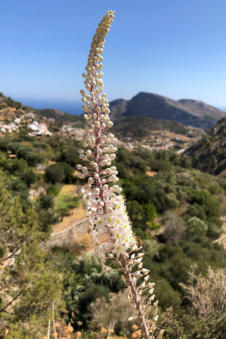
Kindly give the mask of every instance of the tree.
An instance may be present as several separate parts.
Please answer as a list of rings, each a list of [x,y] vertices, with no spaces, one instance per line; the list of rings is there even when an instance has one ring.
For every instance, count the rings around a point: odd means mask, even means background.
[[[79,156],[77,152],[76,151],[75,145],[67,145],[63,150],[62,152],[59,160],[67,163],[72,166],[74,166],[79,163]]]
[[[136,200],[132,200],[127,202],[128,213],[135,228],[140,228],[144,229],[146,228],[145,221],[145,215],[144,211],[142,207]]]
[[[22,174],[22,179],[23,179],[29,188],[31,186],[31,184],[35,183],[37,179],[37,175],[36,174],[33,170],[29,169]]]
[[[40,206],[42,209],[46,209],[47,210],[51,208],[53,208],[54,204],[53,199],[50,195],[46,195],[42,194],[40,197]]]
[[[45,174],[47,181],[52,183],[54,184],[59,182],[59,183],[64,181],[65,177],[64,170],[63,166],[59,163],[55,163],[57,164],[53,164],[48,167],[47,168]]]
[[[55,163],[57,164],[53,164],[48,167],[47,168],[45,173],[47,181],[53,183],[53,184],[58,183],[65,182],[70,183],[72,179],[72,175],[74,171],[73,167],[72,167],[66,163]]]
[[[195,203],[202,206],[203,207],[207,217],[219,217],[220,213],[220,208],[219,201],[212,195],[208,192],[202,191],[197,191],[192,195],[191,202],[192,204]]]
[[[43,323],[47,323],[49,318],[48,313],[51,306],[52,302],[56,302],[56,310],[61,303],[60,298],[61,278],[52,268],[45,251],[40,248],[40,241],[45,238],[40,231],[37,221],[37,217],[33,209],[22,204],[19,198],[12,195],[7,187],[8,181],[2,172],[0,178],[0,273],[1,277],[0,284],[0,337],[4,335],[6,328],[10,329],[7,338],[15,338],[40,337]],[[36,321],[36,329],[31,325]]]

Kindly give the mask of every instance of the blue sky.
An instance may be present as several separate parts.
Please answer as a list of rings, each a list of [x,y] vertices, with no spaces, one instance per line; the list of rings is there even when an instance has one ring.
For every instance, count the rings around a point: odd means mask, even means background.
[[[98,1],[56,0],[1,0],[0,21],[1,41],[0,64],[0,91],[15,98],[20,98],[51,101],[51,100],[74,101],[80,99],[79,90],[83,87],[81,74],[84,70],[92,36],[98,23],[107,9],[115,9],[117,13],[111,30],[108,36],[104,53],[104,79],[105,89],[110,100],[121,97],[128,99],[140,91],[152,92],[168,96],[175,99],[184,98],[190,98],[199,99],[220,107],[226,107],[226,22],[225,18],[226,8],[226,0],[129,0],[102,0]]]

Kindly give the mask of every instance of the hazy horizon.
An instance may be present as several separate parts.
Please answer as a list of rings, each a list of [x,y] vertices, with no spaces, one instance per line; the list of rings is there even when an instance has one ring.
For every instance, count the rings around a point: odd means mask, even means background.
[[[37,98],[29,98],[13,97],[14,100],[20,101],[23,105],[30,106],[33,108],[40,109],[47,109],[45,108],[57,109],[73,115],[78,115],[83,113],[83,110],[81,106],[83,104],[77,100],[63,100],[49,99],[43,98],[45,99]],[[219,107],[215,106],[215,107],[224,111],[226,111],[226,107]],[[192,98],[184,98],[187,99],[194,99]],[[120,98],[116,98],[112,100],[119,99]],[[181,98],[177,99],[174,100],[176,100],[183,99]],[[205,103],[209,104],[208,102]],[[134,94],[135,95],[138,93]]]

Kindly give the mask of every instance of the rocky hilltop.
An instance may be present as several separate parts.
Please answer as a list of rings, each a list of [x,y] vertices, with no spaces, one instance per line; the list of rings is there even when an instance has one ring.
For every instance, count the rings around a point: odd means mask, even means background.
[[[199,128],[206,129],[213,127],[216,122],[223,117],[226,116],[226,113],[214,107],[199,101],[187,99],[182,99],[177,101],[166,97],[151,93],[140,92],[130,100],[119,99],[115,100],[110,103],[111,112],[113,121],[117,119],[135,115],[140,116],[140,115],[149,117],[153,119],[169,120],[178,122],[184,125],[188,125]]]
[[[131,148],[133,143],[140,143],[145,144],[150,148],[158,150],[162,150],[174,147],[178,151],[182,151],[188,147],[200,137],[205,131],[194,127],[184,125],[175,121],[166,119],[155,119],[145,115],[123,115],[128,105],[127,101],[120,99],[115,101],[111,111],[112,118],[114,119],[114,126],[112,131],[118,138],[121,142],[129,143],[128,147]],[[0,134],[19,132],[22,129],[24,133],[32,136],[36,136],[57,134],[67,138],[82,140],[84,133],[84,126],[85,120],[83,115],[78,116],[72,115],[56,109],[47,108],[45,109],[36,109],[24,105],[0,93]]]

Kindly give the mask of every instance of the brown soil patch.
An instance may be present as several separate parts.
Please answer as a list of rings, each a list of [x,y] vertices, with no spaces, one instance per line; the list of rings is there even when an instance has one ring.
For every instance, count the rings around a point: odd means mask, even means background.
[[[48,163],[48,165],[51,165],[56,164],[56,161],[53,161],[49,160]]]
[[[45,171],[43,170],[38,170],[40,169],[34,171],[36,172],[36,173],[41,175],[45,174]]]
[[[226,216],[222,217],[221,219],[223,222],[222,228],[222,232],[221,236],[222,242],[220,243],[222,243],[225,250],[226,250]]]
[[[221,235],[218,239],[214,241],[214,243],[218,243],[223,245],[223,246],[226,251],[226,216],[222,216],[221,219],[223,223],[222,227],[222,231]]]
[[[71,210],[69,216],[65,216],[61,222],[54,226],[53,227],[52,232],[55,233],[59,232],[69,227],[79,221],[85,219],[86,215],[86,209],[82,206],[78,206],[80,207]]]
[[[185,203],[184,205],[180,206],[180,208],[174,208],[173,211],[175,213],[179,216],[181,216],[187,211],[188,207]]]
[[[94,246],[93,243],[91,236],[88,232],[85,233],[75,238],[73,242],[70,245],[70,252],[76,255],[77,256],[81,255],[84,253],[86,253],[92,250]]]
[[[157,172],[153,171],[146,171],[146,175],[150,176],[151,177],[155,176]]]

